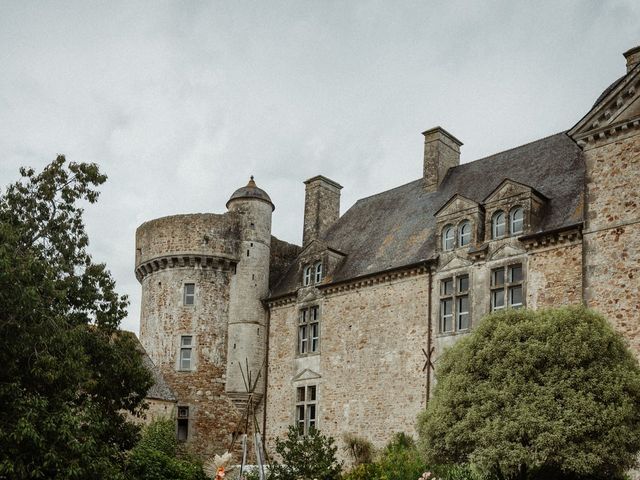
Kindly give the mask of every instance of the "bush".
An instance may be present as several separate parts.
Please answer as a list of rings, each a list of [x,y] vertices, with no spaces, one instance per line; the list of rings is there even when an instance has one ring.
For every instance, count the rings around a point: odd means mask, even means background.
[[[574,479],[621,478],[624,471],[634,466],[640,446],[640,369],[636,360],[619,335],[615,333],[604,318],[582,307],[538,311],[510,310],[487,316],[470,335],[460,341],[442,356],[438,371],[438,382],[427,410],[418,418],[421,443],[428,461],[450,463],[469,462],[485,474],[495,474],[498,478],[543,479]]]
[[[373,459],[374,449],[372,443],[368,440],[351,433],[343,434],[343,440],[345,444],[345,450],[352,459],[355,465],[371,463]]]
[[[207,480],[201,464],[184,453],[179,451],[175,433],[175,423],[171,420],[158,420],[146,427],[140,441],[130,453],[127,463],[127,471],[129,480],[163,480],[167,479],[178,480]]]
[[[290,426],[285,440],[276,437],[276,451],[282,459],[283,463],[274,462],[271,468],[271,474],[270,478],[280,480],[310,480],[314,479],[321,480],[332,480],[339,479],[342,466],[337,460],[335,455],[337,450],[334,438],[322,435],[317,429],[312,429],[308,435],[302,435],[295,426]]]

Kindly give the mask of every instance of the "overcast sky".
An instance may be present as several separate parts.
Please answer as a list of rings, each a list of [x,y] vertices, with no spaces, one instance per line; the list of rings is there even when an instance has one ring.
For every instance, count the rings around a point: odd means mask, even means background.
[[[86,209],[93,258],[106,263],[116,278],[119,291],[130,296],[131,307],[123,328],[138,332],[140,287],[134,276],[134,229],[145,220],[177,213],[224,212],[227,198],[253,174],[274,201],[273,233],[281,239],[301,243],[305,179],[320,173],[342,184],[342,213],[358,199],[408,182],[422,176],[422,131],[440,124],[463,142],[463,163],[570,128],[584,115],[602,90],[625,72],[623,51],[640,44],[640,1],[590,1],[353,1],[97,2],[27,2],[0,1],[0,187],[18,179],[19,165],[41,169],[61,153],[70,161],[96,162],[109,177],[98,203]]]

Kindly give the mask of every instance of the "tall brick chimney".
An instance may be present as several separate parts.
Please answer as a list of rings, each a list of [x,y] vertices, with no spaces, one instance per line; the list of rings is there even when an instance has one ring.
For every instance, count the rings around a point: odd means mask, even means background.
[[[424,152],[424,168],[423,173],[424,187],[426,191],[431,192],[437,190],[445,176],[449,168],[459,165],[460,161],[460,148],[463,144],[452,135],[439,126],[423,132],[425,137]]]
[[[627,63],[627,74],[640,62],[640,46],[637,46],[627,51],[623,54],[626,59]]]
[[[305,181],[305,202],[304,217],[303,240],[303,248],[313,240],[322,236],[335,221],[339,218],[340,206],[340,191],[343,187],[335,182],[323,176],[319,175]]]

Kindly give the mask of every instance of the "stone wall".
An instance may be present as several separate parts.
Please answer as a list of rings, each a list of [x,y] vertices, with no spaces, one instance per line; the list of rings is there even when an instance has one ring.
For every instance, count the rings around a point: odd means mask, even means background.
[[[620,135],[606,142],[591,143],[584,149],[587,168],[587,225],[584,232],[585,264],[585,300],[588,306],[604,314],[618,331],[622,332],[640,357],[640,163],[640,134],[625,136]]]
[[[527,304],[528,308],[535,309],[546,307],[557,307],[565,305],[574,305],[582,303],[582,241],[577,241],[568,245],[563,244],[534,250],[529,253],[528,259]]]
[[[176,413],[176,402],[150,398],[145,399],[147,407],[142,416],[138,417],[131,415],[127,415],[128,419],[135,423],[147,425],[157,420],[166,419],[175,419]]]
[[[321,431],[336,438],[342,457],[342,434],[349,432],[368,438],[377,447],[383,447],[395,432],[403,431],[415,437],[416,416],[426,405],[426,376],[422,369],[425,359],[421,348],[427,348],[428,314],[428,274],[418,274],[368,286],[323,295],[318,302],[321,310],[321,339],[320,354],[303,357],[296,357],[296,340],[299,309],[307,299],[299,298],[297,303],[271,308],[267,417],[269,446],[273,446],[273,436],[282,435],[295,419],[295,394],[297,386],[318,384],[318,426]]]

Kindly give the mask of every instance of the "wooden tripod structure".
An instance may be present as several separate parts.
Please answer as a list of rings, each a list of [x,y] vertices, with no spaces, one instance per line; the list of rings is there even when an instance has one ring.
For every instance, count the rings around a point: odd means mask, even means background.
[[[238,365],[240,369],[247,394],[247,402],[245,410],[239,424],[243,424],[244,428],[242,435],[242,459],[238,479],[242,478],[247,461],[248,445],[248,433],[250,425],[253,429],[253,437],[254,449],[259,472],[259,480],[265,480],[265,474],[264,468],[265,460],[265,452],[263,447],[259,423],[256,414],[255,407],[260,398],[255,394],[255,390],[261,377],[266,361],[264,360],[260,369],[254,379],[248,365],[248,361],[245,357],[245,363],[246,373],[241,364]],[[240,435],[237,427],[232,438],[229,452]]]

